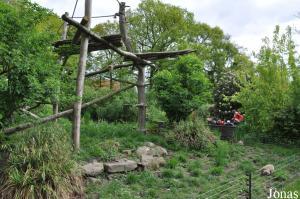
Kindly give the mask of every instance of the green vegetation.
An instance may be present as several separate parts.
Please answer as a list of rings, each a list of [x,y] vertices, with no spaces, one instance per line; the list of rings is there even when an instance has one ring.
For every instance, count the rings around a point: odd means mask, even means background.
[[[27,0],[0,1],[0,182],[0,199],[92,198],[96,197],[128,199],[141,198],[204,198],[210,195],[235,198],[245,196],[247,174],[252,173],[254,198],[263,198],[268,188],[272,186],[287,190],[299,190],[300,102],[300,55],[296,50],[297,43],[293,39],[292,29],[288,27],[283,33],[280,27],[276,26],[273,37],[264,39],[263,45],[258,53],[254,54],[254,59],[247,57],[242,49],[231,41],[229,36],[218,27],[214,27],[195,21],[194,14],[185,9],[155,0],[142,0],[136,9],[126,10],[126,18],[128,22],[128,34],[131,40],[133,52],[173,51],[184,49],[195,49],[193,53],[176,58],[153,61],[157,67],[144,66],[146,71],[146,107],[147,133],[138,132],[136,122],[139,107],[136,88],[121,93],[100,104],[93,104],[82,111],[80,149],[73,152],[70,135],[72,115],[61,118],[57,121],[39,126],[40,118],[52,115],[58,106],[58,112],[70,109],[77,100],[75,96],[76,74],[78,63],[78,55],[66,56],[64,61],[59,53],[65,48],[54,49],[53,44],[61,38],[61,19],[51,11]],[[140,161],[135,151],[138,147],[143,146],[147,141],[167,149],[168,155],[164,156],[165,164],[155,170],[148,170],[142,166],[132,172],[112,174],[104,173],[94,178],[83,176],[78,166],[95,160],[105,162],[126,158],[131,160]],[[137,81],[137,67],[110,69],[107,74],[99,74],[85,79],[83,103],[106,95],[116,89],[125,87]],[[221,131],[213,132],[207,124],[207,117],[230,120],[234,109],[239,109],[245,116],[245,121],[239,124],[235,134],[237,140],[225,141],[219,139]],[[112,51],[104,50],[89,54],[87,61],[87,72],[94,72],[115,64],[124,64],[124,59]],[[102,36],[120,33],[119,25],[116,20],[98,24],[91,30]],[[8,128],[31,121],[34,127],[14,135],[3,134]],[[276,171],[269,176],[260,176],[260,169],[267,164],[273,164]],[[77,28],[69,26],[68,39],[73,38]],[[112,81],[113,85],[108,85],[110,76],[117,80]]]
[[[1,178],[0,183],[1,197],[6,198],[52,198],[56,199],[63,198],[68,198],[77,194],[83,194],[82,179],[76,163],[72,157],[70,140],[65,129],[56,124],[54,125],[50,125],[38,127],[28,131],[24,132],[25,134],[18,135],[10,138],[10,144],[5,147],[7,149],[3,152],[10,153],[4,167],[0,174]]]
[[[166,113],[169,120],[174,121],[178,121],[186,119],[191,112],[195,110],[203,104],[207,104],[210,100],[211,94],[209,90],[210,88],[210,83],[208,79],[203,71],[203,65],[201,62],[201,60],[194,56],[186,56],[181,58],[173,65],[169,68],[164,70],[159,71],[155,76],[154,81],[154,89],[156,93],[158,102]]]

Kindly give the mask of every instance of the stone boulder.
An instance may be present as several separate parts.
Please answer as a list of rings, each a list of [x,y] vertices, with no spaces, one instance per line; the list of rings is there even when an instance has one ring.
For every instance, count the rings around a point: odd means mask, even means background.
[[[271,175],[275,170],[274,166],[275,165],[269,164],[265,166],[260,169],[261,173],[261,175]]]
[[[83,174],[87,176],[91,176],[94,177],[99,175],[103,172],[104,168],[104,167],[103,163],[97,162],[96,160],[92,161],[94,162],[88,163],[82,166]]]
[[[137,156],[141,158],[144,155],[155,156],[157,157],[161,156],[165,156],[169,154],[168,153],[166,149],[160,146],[154,145],[154,144],[150,142],[146,142],[148,143],[144,143],[148,146],[144,146],[138,147],[137,151],[136,149]]]
[[[126,159],[121,159],[114,162],[105,163],[104,166],[105,171],[109,173],[115,173],[131,171],[136,169],[137,167],[137,163],[135,161]]]
[[[140,159],[140,164],[143,168],[144,169],[156,170],[160,168],[160,167],[165,165],[166,163],[165,159],[162,157],[155,157],[151,155],[142,155]]]

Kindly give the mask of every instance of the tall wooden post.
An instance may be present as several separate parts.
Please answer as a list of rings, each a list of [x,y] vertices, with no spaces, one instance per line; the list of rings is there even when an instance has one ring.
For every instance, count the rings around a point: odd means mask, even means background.
[[[65,20],[63,26],[63,28],[62,37],[61,35],[61,40],[66,40],[67,38],[68,24]],[[59,111],[59,100],[57,99],[55,99],[55,101],[53,105],[53,114],[57,114]],[[63,61],[64,57],[60,57],[59,62],[60,65],[63,65]],[[67,12],[64,14],[67,16],[69,16],[69,13]]]
[[[139,69],[138,70],[138,78],[137,82],[138,88],[138,109],[139,107],[138,114],[138,130],[142,132],[146,132],[145,124],[146,126],[146,104],[145,83],[145,68],[143,65],[139,65],[139,63],[134,63],[135,68]],[[119,22],[120,32],[122,36],[123,44],[124,42],[127,51],[132,52],[133,52],[130,39],[129,40],[126,24],[126,18],[125,13],[126,3],[124,2],[120,2],[119,7]]]
[[[84,82],[86,66],[88,47],[88,45],[89,39],[87,35],[83,33],[81,36],[80,56],[77,75],[76,90],[76,94],[77,100],[74,105],[73,125],[72,129],[73,139],[74,149],[76,150],[80,149],[80,131],[81,113],[82,99],[84,86]],[[85,0],[85,17],[87,17],[88,21],[89,22],[85,25],[89,30],[90,28],[91,22],[92,0]]]
[[[144,133],[146,132],[146,104],[145,85],[145,67],[141,66],[143,67],[138,67],[138,83],[137,81],[138,89],[138,126],[138,130]]]

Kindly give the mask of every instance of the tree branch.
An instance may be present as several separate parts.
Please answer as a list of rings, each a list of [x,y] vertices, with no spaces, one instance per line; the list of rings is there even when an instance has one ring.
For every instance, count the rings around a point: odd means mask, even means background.
[[[41,124],[49,122],[64,116],[69,115],[73,113],[73,109],[69,109],[69,110],[64,111],[53,115],[42,118],[36,122],[34,123],[27,123],[21,124],[15,127],[7,128],[3,130],[4,134],[10,135],[15,133],[19,131],[24,131],[22,130],[28,129]],[[125,87],[109,94],[103,97],[95,99],[89,102],[82,104],[82,109],[86,108],[92,105],[97,103],[101,103],[114,96],[135,86],[131,85],[126,87]]]

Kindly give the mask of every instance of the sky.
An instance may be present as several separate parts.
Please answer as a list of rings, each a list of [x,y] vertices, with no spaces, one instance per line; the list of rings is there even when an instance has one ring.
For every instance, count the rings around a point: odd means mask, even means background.
[[[262,39],[266,36],[271,37],[274,29],[276,25],[280,25],[283,30],[289,25],[295,30],[300,29],[300,20],[297,16],[300,11],[300,4],[299,0],[161,0],[162,2],[176,5],[189,11],[194,13],[196,21],[204,22],[212,26],[218,26],[223,29],[225,33],[231,36],[231,40],[239,46],[244,47],[247,53],[251,54],[252,50],[257,52],[262,44]],[[34,0],[32,1],[52,10],[60,16],[66,12],[72,13],[76,0]],[[116,0],[93,0],[93,16],[111,15],[118,11],[118,4]],[[74,16],[83,16],[84,4],[84,0],[78,0],[78,5]],[[141,1],[139,0],[124,0],[131,9],[135,9]],[[299,49],[300,43],[300,32],[298,35],[295,31],[294,38]],[[99,19],[93,19],[93,25],[107,20],[107,18],[103,18]]]

